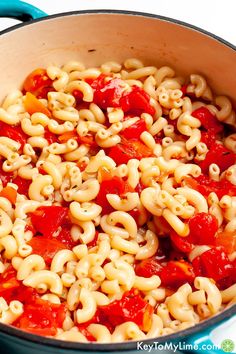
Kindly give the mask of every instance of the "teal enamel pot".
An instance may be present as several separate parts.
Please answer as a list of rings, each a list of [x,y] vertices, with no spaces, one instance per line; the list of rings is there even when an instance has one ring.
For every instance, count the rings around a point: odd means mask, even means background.
[[[17,18],[24,22],[1,32],[0,39],[1,54],[0,59],[1,76],[0,99],[8,92],[21,84],[26,75],[35,68],[55,64],[60,65],[69,60],[77,59],[91,66],[110,60],[122,61],[129,57],[137,57],[149,64],[163,65],[169,65],[175,68],[180,73],[187,75],[194,72],[198,72],[206,76],[211,87],[219,94],[226,94],[236,104],[236,47],[213,35],[191,25],[172,19],[150,14],[122,11],[101,10],[81,11],[49,16],[30,5],[19,1],[3,0],[0,3],[0,16]],[[193,327],[180,332],[139,343],[135,342],[128,342],[116,344],[94,344],[67,342],[42,337],[27,333],[6,325],[0,324],[0,354],[39,354],[43,353],[68,354],[91,353],[95,352],[116,354],[121,353],[135,353],[141,350],[145,350],[150,353],[175,353],[178,345],[178,352],[212,353],[224,353],[223,350],[215,348],[213,344],[220,345],[224,341],[223,349],[229,352],[236,352],[236,307],[234,306]]]

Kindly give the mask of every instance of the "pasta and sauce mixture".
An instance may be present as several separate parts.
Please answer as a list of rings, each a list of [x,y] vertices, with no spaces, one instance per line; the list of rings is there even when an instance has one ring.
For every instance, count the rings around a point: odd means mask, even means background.
[[[99,67],[87,68],[80,62],[72,61],[61,67],[51,66],[46,69],[37,68],[25,79],[22,89],[10,93],[4,100],[0,109],[0,253],[0,322],[35,334],[79,342],[97,341],[106,343],[145,339],[169,334],[190,327],[236,303],[236,135],[231,129],[236,119],[230,100],[224,96],[214,96],[204,77],[193,73],[187,80],[176,75],[171,67],[144,66],[140,60],[131,58],[122,63],[108,62]]]

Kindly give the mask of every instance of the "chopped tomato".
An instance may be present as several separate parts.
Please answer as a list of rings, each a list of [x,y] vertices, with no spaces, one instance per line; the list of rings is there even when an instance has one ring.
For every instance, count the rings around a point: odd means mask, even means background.
[[[200,166],[203,173],[208,173],[209,167],[210,165],[214,163],[218,165],[221,171],[222,172],[229,168],[229,167],[235,163],[236,159],[236,154],[235,154],[221,144],[217,143],[213,144],[210,149],[207,153],[205,158],[203,161],[197,162],[199,166]]]
[[[236,196],[236,186],[224,178],[219,181],[215,181],[211,180],[208,176],[201,174],[200,176],[195,178],[189,177],[185,177],[184,179],[184,183],[191,188],[195,189],[196,190],[206,197],[212,192],[215,192],[219,198],[219,200],[223,196],[225,195]]]
[[[53,81],[49,78],[45,69],[38,68],[29,74],[25,80],[23,86],[23,90],[26,92],[30,92],[36,96],[38,98],[47,98],[47,93],[50,91],[54,91],[54,89],[52,86]]]
[[[95,147],[96,145],[94,138],[95,137],[91,134],[87,134],[86,136],[79,136],[76,131],[77,130],[73,130],[65,133],[59,136],[58,139],[61,143],[64,143],[68,141],[69,139],[73,139],[77,140],[80,144],[83,144]]]
[[[16,176],[16,177],[12,179],[12,183],[16,184],[18,186],[18,190],[16,191],[20,194],[24,194],[22,195],[28,196],[28,191],[29,187],[32,182],[31,180],[27,180],[19,176]]]
[[[84,161],[80,162],[78,162],[77,165],[79,168],[82,173],[86,168],[88,164],[89,163],[87,163]]]
[[[190,236],[184,237],[182,237],[178,235],[175,231],[171,231],[170,236],[172,242],[175,248],[180,251],[184,253],[188,253],[192,250],[193,246],[191,238],[188,237]]]
[[[38,335],[49,336],[54,336],[57,332],[57,328],[61,328],[64,320],[66,316],[66,306],[63,304],[54,304],[48,301],[36,298],[34,302],[25,305],[23,314],[17,319],[13,325],[28,332],[30,332]]]
[[[214,245],[216,232],[218,231],[218,222],[215,216],[208,213],[206,213],[202,212],[195,215],[189,219],[189,223],[190,233],[188,237],[186,237],[193,241],[192,242],[192,243],[200,245]]]
[[[24,103],[25,108],[28,113],[31,114],[40,112],[48,116],[49,117],[51,117],[51,112],[40,102],[38,98],[35,97],[32,93],[28,92],[26,92],[26,97]]]
[[[32,253],[35,254],[39,255],[43,257],[47,265],[50,265],[53,258],[57,252],[64,249],[68,249],[67,245],[56,238],[48,238],[44,236],[34,236],[28,243],[32,248]]]
[[[23,304],[27,303],[30,303],[37,295],[36,290],[30,287],[28,287],[24,286],[21,282],[17,280],[17,271],[10,265],[0,276],[0,297],[3,297],[8,303],[13,300],[17,300],[23,303]]]
[[[71,249],[78,244],[78,240],[77,242],[73,241],[73,240],[71,236],[71,225],[69,224],[67,224],[62,226],[61,230],[56,237],[56,240],[62,242],[66,247],[67,248]]]
[[[22,126],[17,126],[9,125],[1,121],[0,122],[0,126],[1,136],[7,137],[21,144],[21,149],[23,148],[27,141],[27,136],[23,131],[21,127]]]
[[[213,247],[206,251],[199,256],[195,258],[192,262],[195,272],[196,270],[196,275],[199,275],[211,278],[217,281],[221,280],[230,276],[231,276],[233,269],[233,265],[230,261],[227,255],[222,248],[218,247]]]
[[[53,133],[49,131],[47,127],[43,128],[45,129],[44,133],[44,137],[48,142],[50,144],[57,142],[58,142],[58,137]]]
[[[110,178],[106,177],[100,184],[100,189],[98,194],[96,198],[96,203],[102,207],[102,214],[108,214],[113,211],[112,207],[109,203],[106,197],[107,194],[116,194],[120,196],[124,195],[128,190],[127,183],[122,178],[115,176],[114,177],[110,176]]]
[[[211,148],[216,142],[216,135],[215,133],[212,129],[207,131],[202,131],[201,134],[201,142],[205,143],[207,145],[208,149],[212,149]]]
[[[121,134],[124,138],[128,140],[129,139],[139,139],[141,134],[145,131],[147,130],[145,121],[143,119],[139,119],[139,120],[127,128],[122,131]]]
[[[20,286],[20,282],[17,280],[16,275],[16,271],[11,265],[1,274],[0,275],[0,297],[4,297],[6,301],[8,296],[7,296],[9,292],[11,293],[12,291]]]
[[[236,251],[236,231],[222,231],[224,232],[220,232],[216,235],[215,242],[216,246],[220,246],[224,248],[224,249],[228,254],[232,253]]]
[[[122,96],[122,93],[124,89],[124,84],[122,80],[118,78],[108,78],[106,75],[102,74],[99,77],[92,82],[91,86],[94,90],[94,103],[96,103],[99,107],[103,109],[107,109],[109,107],[119,107],[120,105],[120,100]]]
[[[38,208],[33,212],[31,214],[31,220],[32,224],[36,231],[48,237],[54,236],[56,235],[53,234],[58,232],[58,228],[64,225],[68,222],[68,208],[63,207],[53,205],[55,206],[42,206]]]
[[[149,157],[152,156],[152,151],[145,145],[140,141],[138,140],[132,139],[128,140],[124,139],[120,143],[110,149],[108,156],[112,158],[117,164],[118,165],[123,164],[127,164],[130,159],[136,159],[140,160],[145,157]]]
[[[109,323],[113,328],[118,325],[124,323],[122,322],[131,321],[137,324],[141,330],[149,331],[151,324],[151,317],[153,313],[154,308],[145,301],[141,296],[140,292],[136,289],[132,289],[129,291],[125,292],[120,300],[116,300],[107,305],[99,307],[99,311],[100,323],[105,324]]]
[[[15,204],[17,195],[17,193],[16,189],[13,188],[9,186],[5,186],[7,187],[4,187],[0,193],[0,197],[3,197],[7,199],[13,204]]]
[[[155,113],[155,109],[150,104],[150,96],[142,89],[136,86],[133,86],[130,91],[125,90],[124,84],[122,80],[118,78],[109,78],[105,75],[101,74],[98,78],[93,81],[91,85],[94,90],[94,102],[99,105],[102,109],[106,109],[109,107],[121,107],[124,112],[134,113],[140,115],[144,112],[148,113],[152,115]]]
[[[192,283],[194,282],[195,276],[194,270],[191,264],[185,261],[179,260],[181,261],[168,261],[166,265],[163,269],[160,275],[161,281],[164,286],[177,288],[187,282]]]
[[[149,278],[150,277],[153,275],[160,275],[163,270],[163,266],[156,258],[152,257],[141,261],[140,263],[136,264],[135,269],[136,276],[137,275],[143,277]]]
[[[208,131],[211,130],[216,134],[223,131],[224,128],[222,123],[219,122],[214,114],[211,113],[207,108],[203,106],[195,110],[191,113],[191,115],[199,120],[200,120],[202,127]]]
[[[123,111],[125,112],[134,113],[138,115],[140,115],[145,112],[151,114],[149,115],[154,115],[155,111],[154,107],[150,105],[150,97],[148,93],[147,93],[141,88],[137,86],[133,86],[131,91],[129,92],[125,92],[120,100],[120,107],[121,105]]]
[[[162,285],[173,288],[179,287],[181,285],[187,282],[192,283],[195,277],[193,268],[191,264],[181,259],[177,261],[171,260],[167,261],[162,261],[157,259],[154,257],[149,259],[144,260],[137,264],[135,268],[135,272],[138,276],[149,277],[153,275],[158,275],[161,279]]]

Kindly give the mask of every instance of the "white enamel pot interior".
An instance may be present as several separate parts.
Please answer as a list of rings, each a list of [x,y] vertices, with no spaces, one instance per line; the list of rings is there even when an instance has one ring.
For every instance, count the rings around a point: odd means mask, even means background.
[[[89,67],[111,60],[122,61],[131,57],[136,57],[144,61],[148,65],[168,65],[176,69],[177,73],[186,75],[197,73],[204,75],[216,93],[229,96],[236,105],[236,47],[212,35],[180,22],[158,16],[120,11],[95,11],[84,11],[53,16],[43,19],[37,20],[25,25],[16,26],[12,29],[3,31],[0,37],[0,46],[1,50],[0,61],[1,75],[0,100],[13,89],[20,88],[26,75],[34,69],[40,67],[46,67],[52,64],[60,65],[70,60],[79,60],[83,62]],[[0,331],[9,336],[14,335],[16,339],[56,349],[58,353],[74,353],[98,351],[135,351],[136,343],[129,342],[120,344],[91,345],[75,343],[58,341],[48,338],[43,338],[8,327],[0,324]],[[159,342],[183,339],[200,331],[205,331],[223,320],[231,317],[235,312],[235,306],[204,322],[182,332],[158,338]]]

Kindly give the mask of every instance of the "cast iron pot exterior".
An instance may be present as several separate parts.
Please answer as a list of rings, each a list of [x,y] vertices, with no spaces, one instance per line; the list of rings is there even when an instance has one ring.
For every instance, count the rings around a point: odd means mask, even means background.
[[[227,94],[235,105],[236,101],[236,48],[232,45],[217,37],[199,29],[178,21],[154,15],[126,11],[92,10],[74,12],[56,15],[33,21],[27,24],[18,25],[1,33],[0,40],[1,55],[0,60],[1,75],[0,100],[10,91],[20,86],[27,74],[32,70],[38,67],[46,67],[51,64],[61,65],[70,60],[80,60],[88,66],[99,65],[106,61],[113,60],[122,61],[130,57],[137,57],[149,65],[171,65],[179,74],[188,75],[195,72],[204,75],[217,94]],[[6,325],[0,324],[0,342],[3,346],[3,353],[29,354],[48,353],[69,354],[95,352],[112,352],[116,354],[122,351],[132,353],[137,353],[137,342],[128,342],[116,344],[89,344],[60,341],[27,333]],[[169,342],[175,343],[181,341],[195,343],[207,343],[210,329],[235,315],[236,309],[234,305],[222,313],[189,329],[163,337],[146,341],[144,343],[152,343],[156,340],[160,343]]]

